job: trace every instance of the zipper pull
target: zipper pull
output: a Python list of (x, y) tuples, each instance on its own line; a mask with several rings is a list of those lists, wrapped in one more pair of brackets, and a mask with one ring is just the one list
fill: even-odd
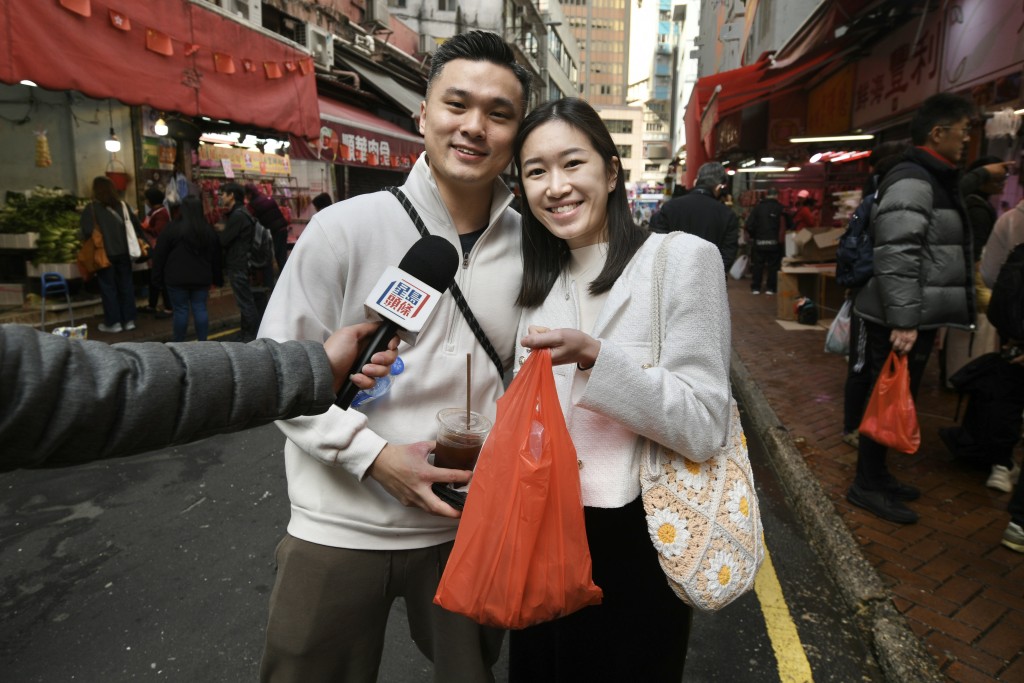
[(464, 269), (468, 269), (469, 257), (469, 253), (467, 252), (465, 253), (464, 254), (463, 261), (462, 265)]

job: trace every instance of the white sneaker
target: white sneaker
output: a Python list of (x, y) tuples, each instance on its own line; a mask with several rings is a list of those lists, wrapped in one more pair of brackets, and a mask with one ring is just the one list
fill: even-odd
[(115, 323), (114, 325), (108, 326), (102, 323), (97, 326), (100, 332), (108, 333), (112, 334), (122, 332), (122, 327), (121, 323)]
[(125, 324), (124, 329), (127, 331), (131, 331), (136, 329), (136, 324), (134, 321), (130, 321)]
[(986, 486), (1006, 493), (1012, 492), (1014, 485), (1019, 479), (1021, 469), (1019, 465), (1015, 464), (1012, 469), (999, 465), (994, 465), (986, 482)]
[(767, 296), (773, 296), (775, 293), (775, 291), (771, 290), (767, 290), (766, 293)]
[(756, 289), (751, 291), (752, 295), (758, 295), (761, 293), (760, 290), (756, 290)]

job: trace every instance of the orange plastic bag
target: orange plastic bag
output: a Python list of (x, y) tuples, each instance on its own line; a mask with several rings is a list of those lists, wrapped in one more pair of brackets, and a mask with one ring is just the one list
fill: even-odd
[(878, 443), (907, 454), (914, 454), (920, 446), (920, 431), (914, 401), (910, 389), (910, 379), (906, 357), (891, 351), (876, 382), (859, 428), (860, 433), (867, 436)]
[(478, 623), (505, 628), (522, 628), (560, 617), (601, 601), (602, 592), (592, 581), (592, 566), (585, 528), (575, 448), (568, 433), (554, 383), (550, 353), (546, 350), (534, 350), (507, 392), (498, 401), (496, 423), (481, 450), (453, 548), (433, 602), (449, 610), (469, 617)]

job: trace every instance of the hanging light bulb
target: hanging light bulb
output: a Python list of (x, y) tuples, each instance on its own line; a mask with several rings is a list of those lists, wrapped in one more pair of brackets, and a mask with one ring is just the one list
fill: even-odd
[(168, 133), (168, 127), (164, 119), (160, 116), (154, 124), (154, 133), (158, 136), (166, 136)]
[(121, 144), (114, 131), (112, 116), (112, 105), (108, 99), (108, 114), (110, 125), (109, 133), (110, 133), (109, 137), (105, 142), (105, 148), (108, 152), (113, 153), (119, 152), (121, 148)]

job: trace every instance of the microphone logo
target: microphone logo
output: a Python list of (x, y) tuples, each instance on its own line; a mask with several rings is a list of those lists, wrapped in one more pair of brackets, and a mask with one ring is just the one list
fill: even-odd
[(378, 306), (391, 312), (402, 320), (408, 320), (415, 319), (423, 310), (432, 297), (430, 293), (405, 279), (391, 281), (380, 295), (376, 302)]

